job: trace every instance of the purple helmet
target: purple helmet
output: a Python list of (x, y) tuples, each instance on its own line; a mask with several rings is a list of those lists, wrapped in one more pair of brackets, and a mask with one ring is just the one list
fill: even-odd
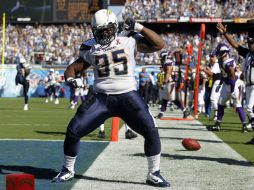
[(229, 45), (227, 45), (224, 43), (220, 43), (216, 48), (216, 55), (219, 59), (220, 58), (226, 55), (227, 54), (229, 54), (230, 50), (228, 46)]

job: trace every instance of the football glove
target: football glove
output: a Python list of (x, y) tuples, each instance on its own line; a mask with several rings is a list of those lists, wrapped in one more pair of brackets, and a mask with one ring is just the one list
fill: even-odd
[(66, 81), (74, 88), (84, 87), (82, 86), (84, 86), (83, 81), (79, 78), (75, 79), (71, 78)]
[(138, 23), (133, 19), (131, 18), (127, 18), (124, 23), (123, 28), (127, 31), (131, 32), (135, 31), (136, 32), (141, 32), (141, 30), (142, 30), (144, 26)]

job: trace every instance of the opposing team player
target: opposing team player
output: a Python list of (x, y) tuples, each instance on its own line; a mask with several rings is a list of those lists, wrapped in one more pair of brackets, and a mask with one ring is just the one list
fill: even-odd
[[(254, 129), (254, 114), (253, 110), (254, 102), (254, 55), (254, 20), (248, 20), (248, 37), (247, 41), (248, 45), (248, 49), (242, 46), (236, 41), (235, 41), (231, 35), (227, 34), (227, 28), (220, 23), (218, 23), (217, 28), (220, 33), (225, 37), (232, 47), (233, 47), (237, 50), (238, 50), (239, 55), (240, 55), (245, 58), (245, 62), (242, 66), (244, 77), (246, 84), (246, 94), (247, 112), (253, 131)], [(250, 144), (254, 144), (254, 138), (253, 138), (248, 142), (246, 143)]]
[(48, 99), (53, 100), (53, 96), (55, 99), (55, 104), (59, 104), (59, 98), (58, 100), (59, 95), (60, 85), (60, 78), (59, 73), (52, 68), (49, 71), (48, 75), (44, 78), (45, 85), (45, 89), (46, 97), (45, 103), (48, 103)]
[(24, 110), (27, 111), (28, 109), (28, 101), (29, 97), (28, 97), (29, 83), (28, 76), (30, 73), (31, 67), (30, 65), (26, 63), (26, 61), (24, 57), (21, 57), (19, 61), (19, 63), (16, 68), (17, 69), (17, 73), (15, 79), (16, 85), (21, 84), (23, 87), (24, 105)]
[(190, 114), (188, 110), (189, 109), (184, 108), (181, 101), (177, 100), (176, 97), (176, 90), (175, 92), (176, 84), (176, 79), (179, 77), (175, 76), (176, 74), (177, 69), (176, 68), (176, 64), (173, 59), (172, 54), (165, 51), (164, 50), (161, 54), (161, 64), (164, 69), (164, 77), (163, 86), (162, 99), (161, 103), (160, 112), (156, 117), (157, 118), (162, 118), (164, 114), (167, 109), (168, 102), (170, 101), (175, 104), (182, 110), (184, 115), (182, 116), (185, 118)]
[(160, 163), (161, 144), (159, 134), (154, 120), (149, 111), (148, 107), (140, 96), (136, 91), (135, 68), (136, 63), (134, 58), (135, 50), (142, 52), (154, 52), (164, 48), (164, 41), (158, 34), (129, 18), (124, 22), (124, 31), (117, 36), (118, 24), (115, 14), (109, 10), (103, 9), (96, 12), (92, 19), (92, 29), (94, 38), (83, 43), (80, 48), (80, 57), (66, 68), (65, 75), (66, 81), (75, 86), (77, 82), (74, 78), (76, 73), (86, 70), (91, 64), (94, 68), (95, 78), (93, 88), (93, 95), (83, 104), (78, 109), (76, 114), (69, 124), (67, 130), (64, 145), (64, 162), (63, 167), (59, 174), (53, 180), (53, 182), (61, 182), (69, 180), (74, 177), (74, 165), (79, 150), (80, 138), (95, 130), (107, 119), (113, 116), (117, 116), (121, 118), (135, 131), (144, 137), (145, 141), (144, 149), (148, 162), (148, 173), (146, 182), (151, 185), (161, 187), (166, 187), (171, 185), (161, 176), (159, 167)]
[(215, 124), (212, 128), (212, 130), (220, 130), (220, 126), (224, 114), (224, 110), (226, 102), (230, 99), (230, 96), (233, 100), (233, 103), (235, 108), (239, 115), (240, 119), (242, 123), (242, 132), (246, 132), (247, 131), (245, 114), (244, 110), (242, 106), (242, 94), (243, 90), (241, 85), (242, 83), (235, 74), (236, 68), (235, 60), (229, 57), (229, 53), (230, 49), (229, 48), (226, 44), (222, 43), (220, 43), (216, 48), (216, 54), (218, 58), (218, 61), (220, 65), (222, 76), (222, 82), (223, 80), (222, 88), (220, 94), (218, 103), (218, 107), (217, 120)]
[(83, 102), (86, 100), (86, 97), (88, 93), (87, 82), (86, 77), (86, 73), (82, 73), (84, 74), (78, 74), (78, 76), (76, 78), (77, 81), (78, 79), (81, 84), (80, 83), (80, 87), (77, 87), (72, 90), (74, 90), (74, 94), (72, 98), (71, 105), (68, 107), (71, 109), (75, 109), (76, 104), (77, 105), (79, 97), (80, 97), (82, 103)]

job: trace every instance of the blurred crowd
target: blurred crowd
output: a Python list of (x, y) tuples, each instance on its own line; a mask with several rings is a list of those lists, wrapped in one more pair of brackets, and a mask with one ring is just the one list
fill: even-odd
[(123, 11), (123, 18), (132, 17), (136, 19), (144, 20), (155, 19), (161, 19), (179, 17), (219, 17), (226, 18), (243, 17), (248, 18), (254, 16), (254, 1), (244, 0), (205, 0), (205, 4), (203, 0), (142, 0), (127, 0), (125, 4), (125, 8)]
[[(191, 66), (195, 66), (195, 65), (197, 61), (197, 56), (199, 47), (200, 39), (198, 34), (182, 33), (178, 33), (171, 32), (162, 34), (163, 39), (166, 43), (166, 50), (173, 53), (174, 52), (178, 50), (181, 50), (183, 57), (184, 61), (186, 59), (188, 54), (187, 52), (187, 48), (188, 44), (192, 44), (193, 48), (193, 52), (191, 58)], [(203, 40), (202, 53), (202, 57), (201, 61), (205, 64), (209, 57), (209, 53), (216, 47), (218, 43), (222, 42), (227, 43), (219, 34), (216, 36), (210, 35), (212, 34), (207, 34), (204, 41)], [(159, 56), (160, 52), (156, 52), (151, 54), (138, 53), (136, 59), (140, 65), (159, 64), (160, 64), (160, 60)], [(245, 44), (246, 38), (246, 33), (241, 33), (237, 34), (233, 33), (235, 34), (230, 34), (241, 44)], [(236, 50), (232, 50), (232, 54), (236, 60), (240, 63), (242, 62), (242, 58), (234, 51)]]
[[(68, 65), (78, 56), (80, 43), (92, 37), (92, 33), (90, 25), (79, 24), (81, 25), (13, 25), (8, 25), (6, 29), (6, 43), (5, 60), (6, 64), (17, 64), (20, 57), (25, 57), (28, 63), (36, 64), (57, 65)], [(171, 31), (161, 34), (166, 44), (165, 50), (173, 52), (180, 49), (183, 53), (183, 58), (187, 58), (186, 46), (191, 43), (193, 47), (193, 55), (190, 63), (194, 66), (197, 60), (197, 55), (199, 43), (199, 35), (194, 33), (188, 33)], [(151, 54), (137, 53), (136, 60), (139, 65), (145, 65), (160, 64), (159, 52), (149, 53)], [(203, 43), (203, 60), (204, 62), (209, 53), (218, 43), (222, 41), (220, 35), (214, 36), (208, 33)], [(246, 35), (244, 32), (239, 34), (233, 34), (236, 40), (242, 44), (244, 44)], [(241, 61), (237, 54), (234, 52), (235, 59)]]
[(82, 42), (92, 37), (91, 28), (83, 24), (78, 25), (15, 25), (8, 25), (6, 28), (6, 45), (7, 43), (5, 54), (5, 62), (8, 64), (17, 64), (21, 56), (24, 56), (26, 60), (30, 63), (47, 64), (57, 64), (68, 65), (78, 54), (79, 47)]

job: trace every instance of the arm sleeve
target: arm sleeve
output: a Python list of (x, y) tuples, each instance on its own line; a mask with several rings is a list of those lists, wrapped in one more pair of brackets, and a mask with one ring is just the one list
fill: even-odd
[(239, 56), (240, 55), (245, 58), (249, 52), (249, 50), (248, 49), (243, 47), (244, 46), (239, 46), (238, 49)]

